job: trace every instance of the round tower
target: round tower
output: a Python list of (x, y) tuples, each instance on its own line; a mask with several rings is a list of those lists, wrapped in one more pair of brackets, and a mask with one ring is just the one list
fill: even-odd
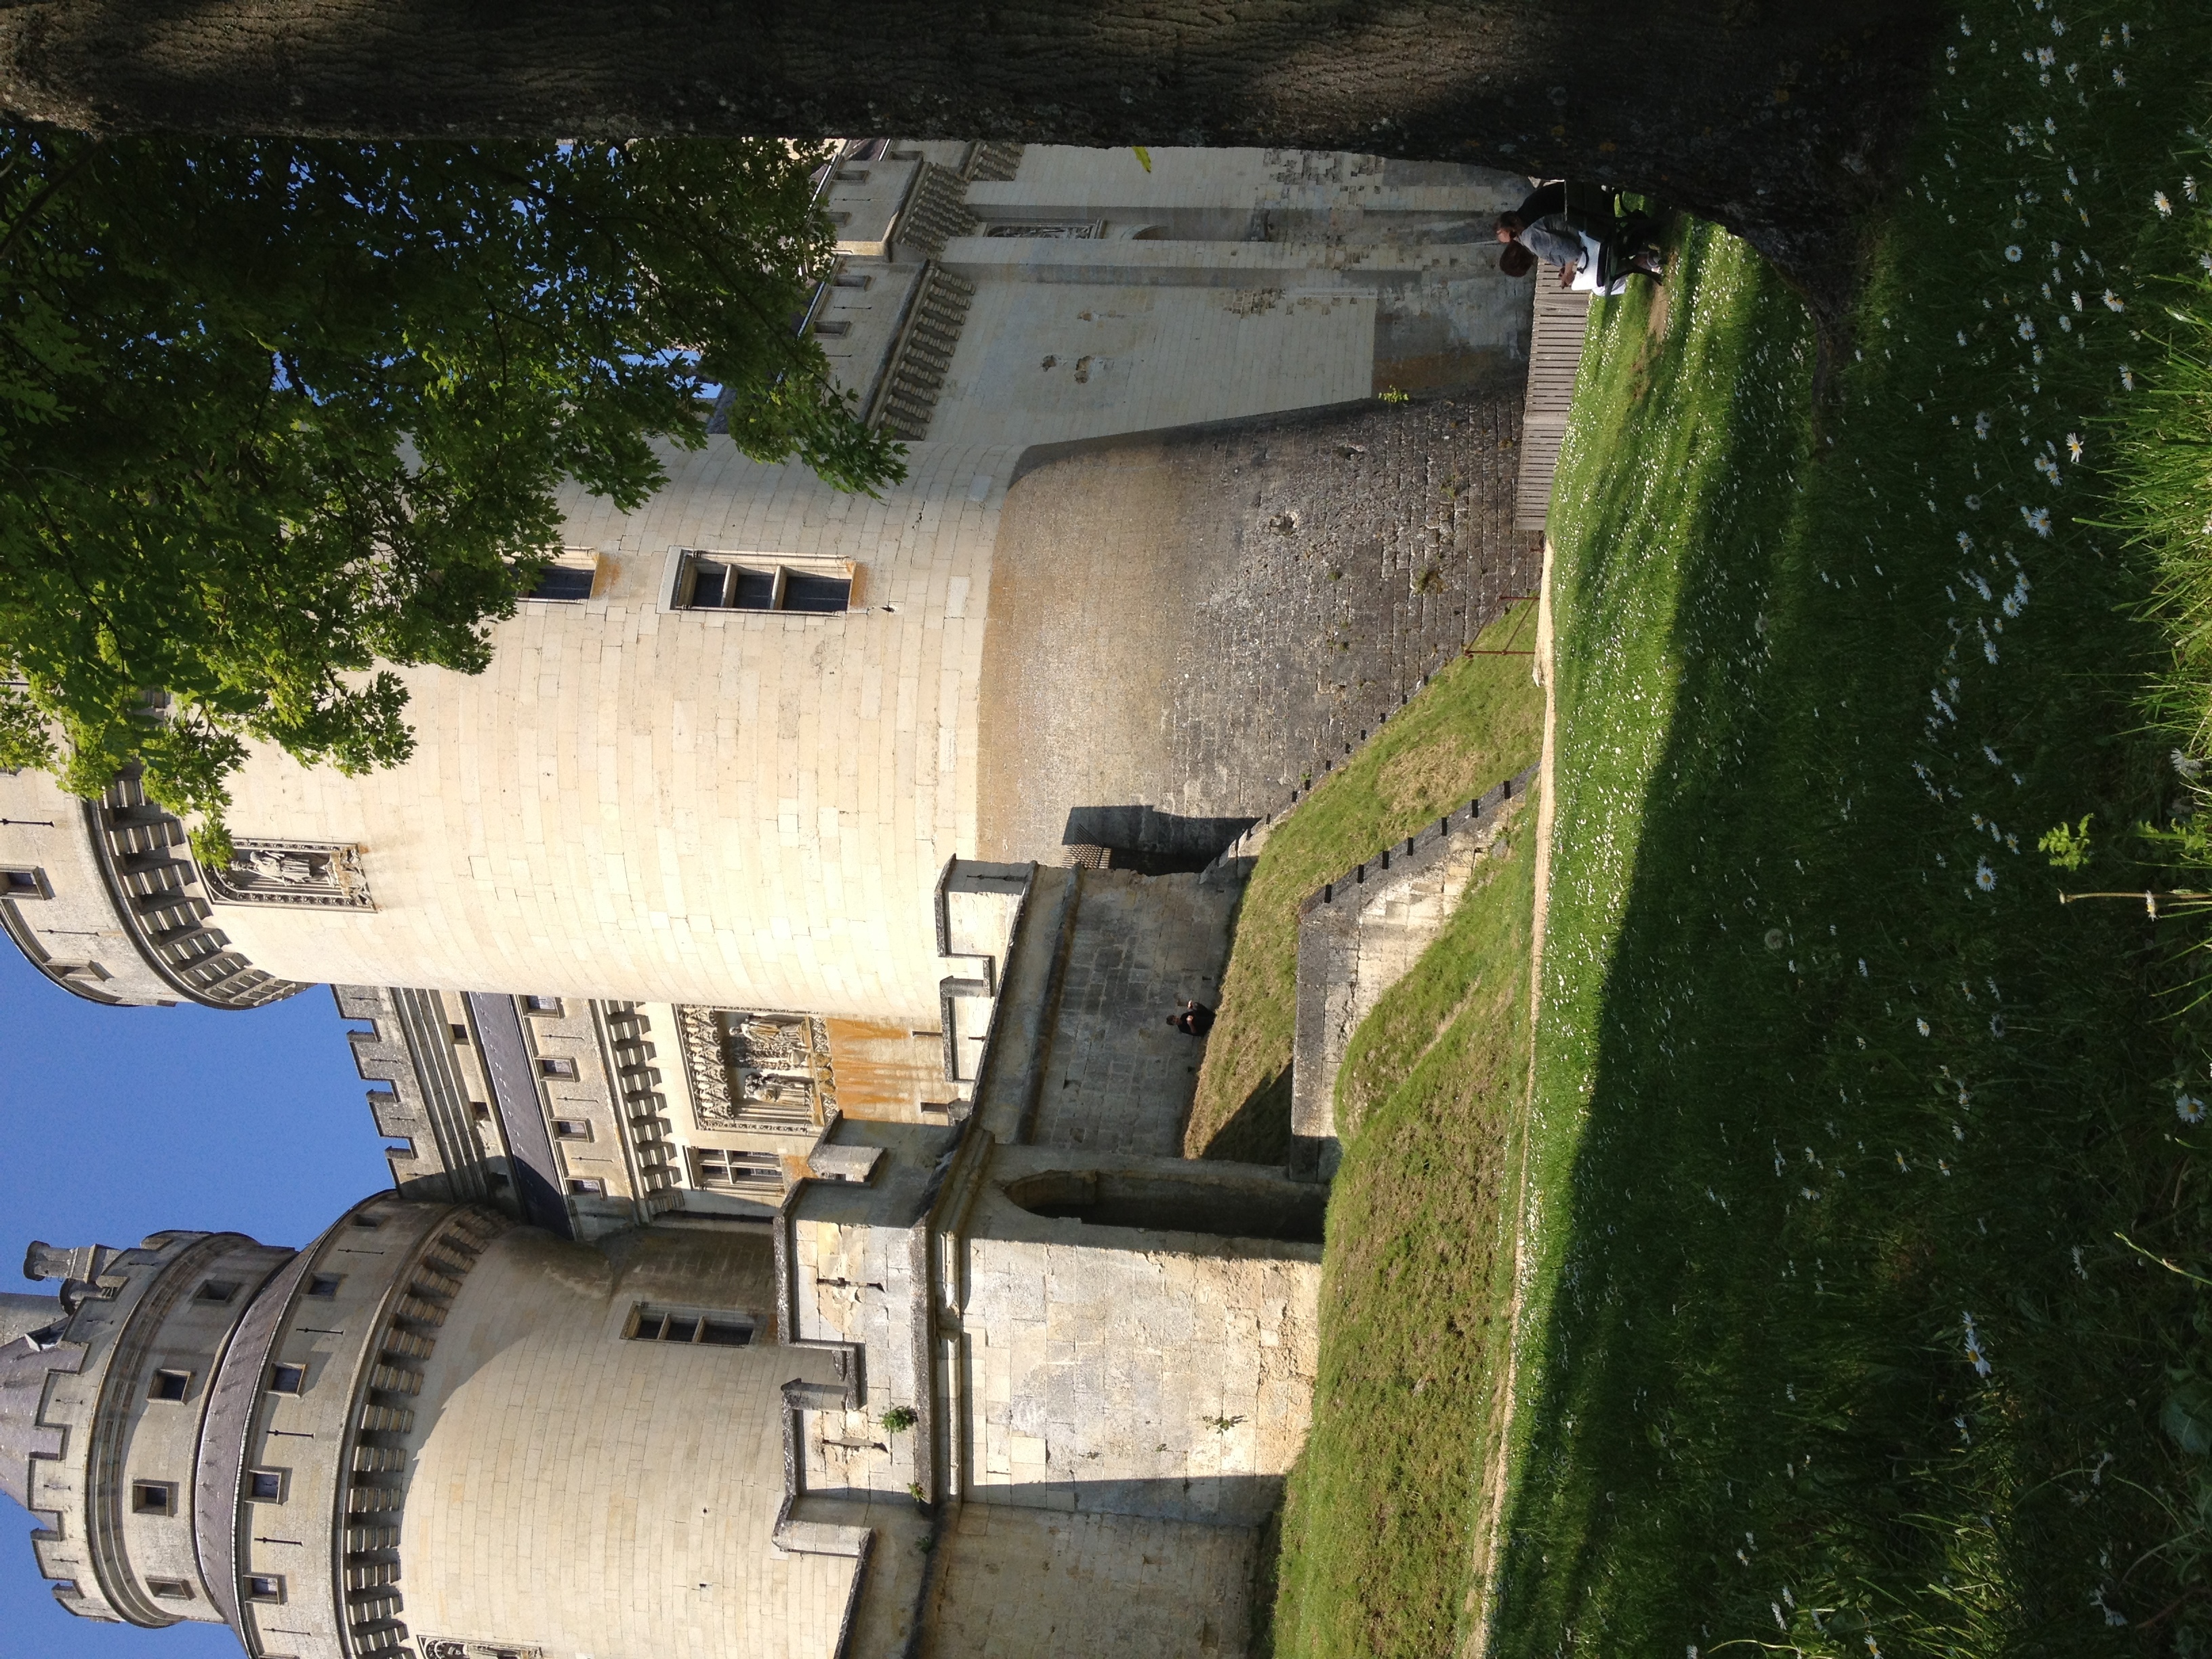
[(997, 514), (1017, 450), (916, 445), (908, 480), (876, 500), (839, 494), (801, 467), (755, 465), (718, 438), (702, 453), (667, 453), (668, 484), (631, 513), (568, 489), (561, 575), (492, 631), (492, 662), (482, 675), (404, 670), (416, 748), (403, 766), (352, 779), (258, 748), (234, 781), (229, 824), (242, 852), (272, 860), (271, 874), (217, 872), (222, 928), (256, 965), (291, 978), (775, 1008), (935, 1023), (941, 976), (930, 900), (945, 860), (974, 843), (976, 690)]
[(234, 945), (217, 921), (212, 901), (218, 896), (188, 851), (185, 828), (175, 817), (146, 799), (135, 769), (89, 802), (66, 793), (46, 772), (0, 770), (0, 926), (38, 970), (65, 989), (93, 1001), (125, 1006), (166, 1006), (185, 1000), (218, 1008), (246, 1009), (289, 996), (301, 988), (258, 968)]
[(783, 1382), (808, 1359), (776, 1348), (771, 1245), (757, 1231), (670, 1229), (622, 1235), (598, 1249), (567, 1243), (486, 1211), (379, 1195), (358, 1205), (302, 1251), (272, 1249), (236, 1234), (162, 1233), (131, 1249), (31, 1248), (27, 1273), (64, 1281), (61, 1298), (12, 1297), (1, 1306), (0, 1486), (39, 1515), (38, 1560), (64, 1606), (83, 1615), (155, 1626), (188, 1620), (229, 1624), (255, 1659), (468, 1659), (481, 1653), (826, 1655), (835, 1648), (857, 1564), (774, 1547), (785, 1486)]

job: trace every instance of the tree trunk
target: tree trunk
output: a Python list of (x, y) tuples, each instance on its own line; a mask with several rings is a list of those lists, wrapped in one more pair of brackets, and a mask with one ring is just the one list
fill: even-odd
[(1463, 161), (1639, 189), (1744, 234), (1805, 289), (1830, 322), (1849, 288), (1856, 234), (1920, 103), (1936, 9), (1913, 0), (556, 0), (497, 6), (460, 0), (0, 0), (0, 100), (14, 115), (104, 133), (151, 131), (380, 137), (620, 137), (681, 133), (990, 138), (1073, 143), (1294, 147)]

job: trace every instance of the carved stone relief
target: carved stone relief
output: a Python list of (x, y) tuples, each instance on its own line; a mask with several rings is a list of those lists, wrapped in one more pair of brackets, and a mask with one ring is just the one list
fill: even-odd
[(991, 224), (984, 233), (988, 238), (1027, 238), (1056, 240), (1088, 240), (1100, 237), (1103, 222), (1008, 222)]
[(359, 848), (349, 844), (238, 837), (234, 842), (234, 855), (228, 866), (205, 867), (203, 872), (210, 896), (216, 902), (289, 905), (370, 910), (374, 908), (361, 866)]
[(427, 1636), (419, 1638), (423, 1659), (544, 1659), (544, 1650), (538, 1645), (444, 1637)]
[(821, 1126), (836, 1103), (836, 1086), (825, 1021), (810, 1015), (681, 1006), (677, 1010), (684, 1054), (696, 1115), (701, 1124), (811, 1133)]

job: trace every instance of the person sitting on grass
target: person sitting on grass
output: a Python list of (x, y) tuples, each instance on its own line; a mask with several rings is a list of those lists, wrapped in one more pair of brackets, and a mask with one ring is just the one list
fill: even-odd
[(1196, 1037), (1204, 1038), (1215, 1022), (1216, 1015), (1212, 1009), (1191, 1000), (1187, 1001), (1180, 1012), (1168, 1017), (1168, 1024), (1178, 1030)]

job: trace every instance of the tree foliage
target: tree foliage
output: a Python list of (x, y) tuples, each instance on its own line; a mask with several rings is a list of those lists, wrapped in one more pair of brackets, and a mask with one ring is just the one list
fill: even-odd
[(807, 178), (820, 155), (768, 139), (556, 145), (88, 137), (33, 125), (0, 129), (0, 764), (48, 766), (87, 795), (137, 762), (152, 798), (196, 819), (204, 851), (224, 853), (225, 780), (256, 739), (350, 774), (399, 762), (412, 748), (397, 664), (478, 672), (489, 659), (489, 623), (511, 615), (558, 538), (554, 489), (564, 475), (629, 507), (664, 479), (652, 441), (703, 445), (709, 391), (725, 388), (732, 439), (756, 459), (800, 459), (838, 488), (865, 490), (903, 474), (896, 447), (864, 428), (815, 343), (792, 326), (832, 247)]

